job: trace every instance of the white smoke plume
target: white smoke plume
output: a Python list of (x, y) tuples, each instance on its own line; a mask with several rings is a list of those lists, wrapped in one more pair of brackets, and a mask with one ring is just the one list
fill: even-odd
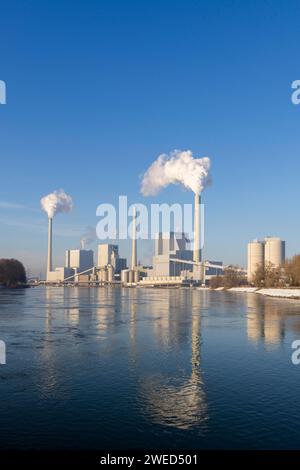
[(200, 194), (210, 181), (210, 160), (208, 157), (198, 158), (194, 158), (191, 150), (184, 151), (175, 150), (169, 154), (161, 154), (148, 169), (143, 176), (141, 187), (141, 191), (143, 195), (148, 196), (157, 194), (162, 189), (166, 187), (170, 184), (181, 184), (185, 187), (192, 190), (195, 194)]
[(71, 211), (73, 207), (72, 197), (65, 193), (63, 189), (55, 190), (54, 192), (47, 195), (43, 197), (40, 201), (42, 209), (46, 212), (49, 218), (53, 218), (57, 213), (66, 213)]
[(82, 236), (80, 240), (80, 243), (81, 249), (84, 249), (94, 241), (97, 239), (96, 229), (94, 227), (88, 226), (86, 229), (85, 233)]

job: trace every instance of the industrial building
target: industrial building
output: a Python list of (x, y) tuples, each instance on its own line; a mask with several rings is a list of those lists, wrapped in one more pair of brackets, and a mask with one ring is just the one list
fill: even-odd
[(248, 243), (248, 253), (247, 274), (248, 282), (252, 283), (256, 270), (261, 266), (266, 266), (270, 265), (276, 268), (280, 267), (284, 263), (285, 259), (285, 241), (284, 241), (277, 237), (267, 237), (263, 240), (256, 239)]
[(189, 249), (188, 245), (190, 241), (184, 233), (178, 232), (159, 233), (155, 241), (155, 250), (152, 267), (139, 266), (137, 255), (136, 222), (137, 216), (135, 207), (133, 210), (132, 237), (132, 249), (131, 266), (127, 269), (127, 260), (119, 256), (118, 244), (98, 244), (97, 263), (95, 268), (92, 250), (67, 250), (65, 267), (60, 267), (52, 271), (52, 219), (49, 219), (48, 248), (47, 282), (56, 283), (83, 283), (95, 285), (102, 285), (120, 283), (125, 286), (148, 285), (164, 286), (185, 285), (204, 283), (213, 276), (223, 273), (223, 265), (221, 261), (211, 262), (201, 262), (202, 255), (200, 247), (200, 196), (195, 194), (194, 213), (194, 240), (193, 249)]
[(118, 255), (118, 246), (113, 244), (99, 244), (98, 247), (98, 252), (97, 267), (101, 268), (109, 264), (111, 264), (112, 258), (117, 257)]
[(207, 264), (207, 266), (205, 266), (205, 279), (208, 280), (215, 276), (225, 275), (224, 274), (224, 269), (223, 262), (221, 261), (207, 261), (206, 260), (205, 265)]
[(94, 264), (93, 259), (93, 250), (83, 250), (76, 249), (72, 250), (66, 250), (65, 267), (58, 267), (53, 271), (47, 271), (47, 282), (61, 282), (67, 279), (73, 278), (74, 279), (79, 275), (77, 274), (86, 271), (93, 268)]
[[(113, 283), (120, 280), (121, 271), (127, 267), (127, 260), (119, 256), (117, 245), (109, 244), (102, 244), (98, 246), (98, 261), (96, 268), (94, 264), (94, 255), (93, 250), (86, 250), (80, 249), (66, 250), (64, 267), (58, 267), (54, 270), (47, 269), (47, 274), (46, 281), (50, 283), (59, 283), (63, 282), (72, 283), (94, 283), (99, 285), (103, 285), (109, 283)], [(52, 224), (49, 223), (48, 262), (48, 267), (52, 267)]]
[(184, 285), (197, 284), (205, 282), (206, 276), (206, 271), (210, 269), (217, 270), (207, 274), (209, 278), (215, 272), (219, 274), (223, 272), (223, 267), (221, 261), (216, 265), (210, 265), (209, 262), (202, 263), (201, 258), (202, 258), (200, 237), (200, 195), (195, 193), (194, 202), (194, 236), (193, 251), (187, 248), (189, 240), (184, 233), (178, 232), (159, 233), (156, 238), (155, 243), (155, 253), (153, 257), (153, 267), (144, 273), (140, 272), (137, 266), (136, 222), (136, 211), (133, 212), (132, 256), (131, 270), (123, 270), (121, 274), (121, 280), (124, 285), (146, 285), (153, 286)]
[(47, 282), (54, 283), (61, 282), (66, 278), (71, 277), (69, 276), (74, 276), (74, 270), (66, 267), (58, 267), (53, 271), (48, 271), (47, 274)]
[(74, 249), (76, 250), (66, 250), (66, 260), (65, 264), (66, 268), (70, 268), (76, 270), (80, 272), (87, 270), (93, 267), (94, 265), (94, 255), (93, 250)]
[[(170, 232), (164, 233), (160, 232), (155, 239), (155, 253), (153, 257), (153, 267), (144, 269), (137, 266), (133, 269), (122, 270), (121, 281), (123, 285), (130, 286), (136, 285), (143, 286), (184, 286), (207, 281), (213, 276), (220, 275), (224, 273), (223, 263), (220, 261), (197, 263), (193, 260), (194, 255), (194, 251), (187, 249), (187, 245), (190, 241), (184, 233), (176, 232)], [(198, 270), (195, 277), (195, 265)]]
[(112, 244), (98, 244), (98, 252), (97, 267), (101, 269), (109, 265), (111, 265), (114, 269), (114, 274), (120, 274), (123, 269), (126, 269), (127, 265), (127, 261), (126, 258), (120, 258), (118, 250), (118, 245)]
[[(189, 241), (184, 233), (169, 232), (171, 233), (159, 233), (155, 242), (155, 254), (153, 258), (153, 265), (152, 276), (179, 276), (182, 271), (191, 269), (191, 264), (185, 264), (183, 260), (191, 261), (193, 260), (193, 252), (187, 249), (187, 242)], [(173, 260), (182, 260), (180, 263)]]

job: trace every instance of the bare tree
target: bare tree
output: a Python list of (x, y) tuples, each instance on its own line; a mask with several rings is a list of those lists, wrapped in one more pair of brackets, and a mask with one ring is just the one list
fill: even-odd
[(271, 263), (266, 264), (258, 266), (254, 274), (253, 280), (253, 284), (258, 287), (264, 287), (268, 288), (275, 287), (279, 287), (284, 285), (284, 280), (283, 271), (281, 267), (276, 267)]
[(224, 285), (224, 276), (220, 275), (217, 275), (210, 278), (209, 284), (210, 288), (214, 289), (225, 286)]
[(227, 289), (233, 287), (237, 287), (248, 284), (247, 283), (246, 277), (243, 273), (238, 266), (228, 266), (224, 271), (224, 275), (220, 275), (212, 277), (210, 281), (210, 287), (213, 288), (223, 287)]
[(286, 282), (291, 286), (300, 286), (300, 254), (296, 255), (291, 259), (287, 260), (284, 266), (284, 270), (286, 279)]

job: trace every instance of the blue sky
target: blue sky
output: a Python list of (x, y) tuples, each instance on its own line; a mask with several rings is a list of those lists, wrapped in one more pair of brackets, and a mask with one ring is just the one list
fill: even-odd
[(212, 161), (213, 184), (204, 194), (206, 209), (206, 236), (205, 257), (246, 265), (246, 243), (252, 238), (275, 235), (286, 239), (288, 256), (300, 251), (299, 194), (299, 147), (300, 107), (291, 104), (291, 82), (299, 78), (300, 3), (296, 1), (167, 1), (36, 1), (1, 1), (0, 55), (0, 78), (7, 84), (7, 104), (0, 107), (0, 257), (20, 258), (35, 273), (45, 269), (46, 219), (39, 206), (40, 197), (60, 187), (74, 197), (74, 212), (56, 217), (55, 262), (62, 265), (65, 248), (76, 247), (85, 226), (97, 224), (96, 208), (101, 202), (116, 203), (119, 194), (127, 194), (130, 202), (192, 202), (192, 194), (177, 187), (169, 187), (154, 198), (144, 198), (139, 191), (139, 177), (160, 153), (178, 149), (191, 149), (196, 156), (209, 156)]

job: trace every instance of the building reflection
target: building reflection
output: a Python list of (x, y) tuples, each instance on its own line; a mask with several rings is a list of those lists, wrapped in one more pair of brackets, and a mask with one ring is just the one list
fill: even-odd
[[(59, 364), (72, 354), (76, 354), (75, 359), (81, 361), (81, 353), (85, 350), (87, 338), (97, 350), (108, 351), (120, 351), (120, 331), (125, 339), (127, 330), (127, 342), (122, 350), (128, 357), (129, 372), (138, 386), (138, 401), (142, 414), (151, 422), (181, 429), (189, 429), (205, 422), (208, 418), (208, 413), (201, 368), (201, 317), (203, 297), (193, 290), (157, 290), (144, 292), (138, 289), (80, 289), (72, 288), (59, 289), (50, 287), (45, 289), (45, 335), (41, 352), (45, 370), (38, 378), (38, 385), (42, 394), (46, 397), (58, 396), (63, 393), (63, 380)], [(62, 340), (65, 347), (57, 347)], [(109, 343), (100, 340), (109, 338)], [(205, 308), (209, 307), (206, 298)], [(117, 362), (117, 355), (112, 359)]]
[(44, 335), (41, 352), (41, 360), (47, 366), (41, 369), (41, 374), (35, 377), (39, 389), (41, 394), (44, 398), (49, 398), (57, 395), (57, 391), (58, 371), (55, 350), (53, 335), (53, 321), (55, 313), (57, 298), (55, 288), (47, 287), (45, 289), (45, 326)]
[[(170, 364), (168, 371), (174, 370), (174, 373), (148, 375), (142, 378), (140, 387), (142, 401), (143, 413), (155, 423), (175, 427), (179, 429), (189, 429), (203, 422), (208, 419), (206, 398), (201, 371), (201, 358), (200, 354), (201, 338), (200, 334), (201, 308), (199, 304), (199, 297), (195, 291), (186, 292), (178, 291), (174, 292), (170, 290), (167, 295), (164, 291), (164, 299), (161, 299), (160, 308), (161, 315), (154, 332), (159, 340), (163, 340), (164, 347), (172, 345), (172, 361), (174, 356), (174, 343), (179, 345), (183, 342), (190, 342), (190, 372), (185, 372), (179, 365)], [(177, 347), (178, 352), (184, 348)], [(183, 318), (184, 314), (189, 318)]]
[(261, 298), (258, 294), (249, 293), (247, 296), (247, 334), (250, 341), (257, 343), (263, 341), (266, 346), (273, 347), (279, 346), (283, 339), (285, 334), (284, 316), (285, 312), (284, 310), (285, 306), (279, 302), (269, 299)]

